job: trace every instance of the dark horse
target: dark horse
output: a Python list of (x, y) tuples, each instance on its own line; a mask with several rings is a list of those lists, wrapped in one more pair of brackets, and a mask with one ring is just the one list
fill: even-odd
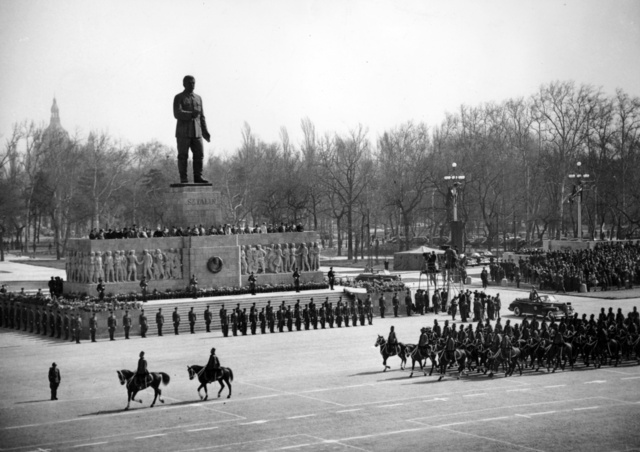
[[(425, 367), (426, 365), (426, 359), (429, 358), (432, 364), (429, 376), (431, 376), (436, 366), (436, 355), (431, 346), (430, 345), (426, 347), (426, 350), (421, 350), (417, 345), (411, 344), (406, 344), (406, 356), (407, 358), (411, 357), (412, 363), (412, 370), (409, 377), (410, 379), (413, 375), (415, 364), (418, 361), (420, 368), (423, 372), (425, 377), (427, 375)], [(423, 360), (425, 363), (423, 366)]]
[[(220, 389), (218, 393), (218, 398), (220, 397), (221, 393), (225, 386), (223, 382), (226, 382), (229, 388), (229, 393), (227, 398), (231, 398), (232, 390), (231, 381), (233, 381), (233, 373), (231, 369), (226, 367), (221, 367), (217, 370), (215, 378), (211, 379), (206, 378), (206, 373), (203, 366), (193, 365), (188, 367), (189, 379), (192, 380), (197, 376), (198, 380), (201, 384), (198, 388), (198, 393), (201, 400), (207, 400), (208, 398), (207, 384), (217, 381), (220, 383)], [(204, 399), (199, 391), (204, 387), (205, 394)]]
[(389, 347), (386, 341), (383, 336), (378, 335), (375, 345), (376, 347), (380, 346), (380, 352), (383, 358), (383, 364), (385, 367), (384, 372), (391, 367), (386, 364), (388, 357), (394, 356), (398, 355), (401, 360), (401, 370), (404, 370), (406, 363), (406, 346), (402, 343), (397, 343), (397, 349), (393, 349), (393, 347)]
[(117, 372), (121, 384), (126, 386), (128, 394), (128, 400), (125, 410), (129, 409), (131, 400), (142, 403), (141, 399), (136, 400), (135, 396), (139, 391), (150, 387), (154, 389), (154, 398), (151, 407), (155, 406), (156, 399), (159, 399), (161, 403), (165, 403), (161, 396), (162, 392), (159, 387), (161, 383), (166, 386), (170, 381), (170, 376), (163, 372), (156, 372), (150, 373), (144, 386), (139, 386), (135, 380), (135, 374), (128, 370), (124, 369)]
[(460, 349), (456, 348), (453, 352), (453, 360), (450, 360), (444, 348), (440, 350), (435, 350), (438, 356), (440, 372), (440, 376), (438, 380), (439, 382), (445, 377), (447, 368), (451, 364), (457, 364), (458, 368), (457, 372), (458, 372), (457, 378), (458, 380), (464, 371), (466, 363), (467, 355), (465, 349)]

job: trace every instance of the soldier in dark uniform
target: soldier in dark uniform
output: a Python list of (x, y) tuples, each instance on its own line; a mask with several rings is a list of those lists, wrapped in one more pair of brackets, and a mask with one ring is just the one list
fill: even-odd
[(110, 315), (108, 319), (108, 329), (109, 333), (110, 341), (114, 341), (115, 340), (114, 336), (115, 330), (117, 326), (117, 320), (114, 313), (110, 310)]
[(436, 340), (442, 337), (442, 330), (439, 324), (437, 319), (434, 319), (434, 325), (432, 329), (432, 330), (434, 337)]
[[(29, 309), (27, 305), (23, 305), (21, 311), (22, 313), (22, 317), (23, 331), (27, 331), (29, 315)], [(59, 335), (58, 338), (60, 337)]]
[(411, 295), (409, 290), (408, 289), (405, 295), (405, 302), (406, 312), (407, 316), (411, 316), (412, 312), (412, 300)]
[[(53, 311), (49, 310), (48, 318), (49, 322), (49, 326), (50, 336), (52, 339), (55, 335), (55, 315)], [(17, 315), (17, 327), (19, 330), (19, 315)]]
[(46, 336), (47, 334), (48, 317), (47, 312), (45, 308), (43, 308), (41, 317), (42, 333), (42, 334)]
[(197, 315), (196, 314), (193, 310), (195, 308), (191, 307), (189, 312), (188, 315), (188, 319), (190, 327), (190, 332), (191, 334), (195, 334), (195, 324), (197, 319)]
[(358, 299), (358, 305), (356, 306), (353, 300), (351, 301), (350, 305), (350, 309), (352, 317), (352, 324), (354, 327), (357, 326), (358, 319), (360, 318), (362, 326), (364, 323), (364, 312), (362, 309), (362, 315), (360, 315), (361, 313), (360, 309), (362, 305), (362, 301)]
[(176, 308), (175, 306), (173, 314), (172, 312), (172, 318), (174, 329), (174, 335), (179, 335), (179, 327), (181, 318), (177, 307)]
[(288, 331), (291, 332), (293, 328), (293, 314), (291, 310), (291, 306), (287, 306), (287, 310), (285, 311), (285, 315), (287, 326)]
[(215, 354), (216, 349), (212, 347), (210, 356), (207, 364), (205, 367), (205, 374), (207, 381), (215, 381), (217, 378), (217, 373), (221, 366), (218, 358)]
[(158, 333), (158, 336), (163, 336), (162, 332), (164, 321), (164, 316), (162, 313), (162, 308), (159, 308), (157, 313), (156, 316), (156, 321)]
[(389, 352), (398, 354), (398, 343), (395, 331), (394, 330), (394, 326), (391, 326), (387, 341), (387, 345)]
[(227, 313), (227, 311), (224, 306), (224, 304), (222, 304), (219, 313), (220, 323), (221, 321), (221, 327), (224, 337), (228, 337), (229, 325), (229, 321)]
[(148, 330), (148, 320), (144, 310), (143, 308), (139, 317), (139, 323), (141, 332), (141, 336), (142, 338), (146, 338), (146, 334)]
[(251, 295), (256, 295), (256, 278), (253, 271), (251, 273), (248, 279), (249, 282)]
[(398, 294), (396, 291), (392, 299), (392, 303), (394, 315), (394, 317), (398, 317), (398, 312), (400, 303), (399, 299)]
[(330, 269), (327, 275), (330, 287), (330, 290), (334, 290), (335, 278), (335, 274), (333, 271), (333, 267), (330, 267)]
[(57, 367), (56, 363), (54, 362), (49, 370), (48, 379), (50, 384), (51, 396), (51, 400), (58, 400), (57, 395), (57, 390), (61, 381), (60, 371)]
[(304, 327), (305, 330), (309, 330), (310, 324), (310, 317), (309, 312), (308, 305), (305, 305), (302, 312), (302, 316)]
[[(335, 322), (337, 327), (341, 327), (342, 326), (343, 316), (343, 310), (342, 299), (341, 296), (336, 304), (335, 315)], [(346, 326), (348, 326), (348, 317), (346, 321)]]
[(249, 318), (251, 334), (254, 335), (256, 334), (258, 316), (255, 307), (255, 302), (254, 305), (250, 309)]
[[(41, 314), (39, 309), (36, 309), (35, 312), (35, 320), (36, 334), (40, 334), (41, 318)], [(5, 327), (6, 325), (6, 317), (5, 319)]]
[(77, 344), (80, 344), (80, 337), (82, 329), (82, 320), (80, 314), (77, 314), (75, 322), (75, 340)]
[(385, 318), (386, 302), (384, 295), (382, 292), (378, 301), (379, 305), (379, 309), (381, 318)]
[(212, 320), (212, 314), (209, 308), (209, 305), (207, 305), (207, 307), (205, 311), (204, 312), (204, 317), (206, 328), (206, 332), (210, 332), (210, 327)]
[(90, 332), (91, 342), (96, 342), (95, 335), (96, 335), (97, 327), (97, 320), (95, 312), (93, 312), (91, 317), (89, 321), (89, 328)]
[(369, 325), (372, 325), (373, 315), (372, 300), (370, 296), (368, 296), (366, 300), (364, 305), (365, 313), (367, 317)]
[(342, 304), (342, 316), (345, 326), (345, 327), (349, 327), (350, 317), (350, 311), (349, 307), (348, 302)]
[(273, 307), (271, 305), (270, 299), (266, 307), (266, 317), (269, 330), (272, 334), (274, 332), (275, 324), (275, 315), (273, 311)]
[(59, 340), (60, 339), (62, 335), (62, 323), (63, 325), (62, 315), (60, 311), (58, 310), (56, 314), (56, 332), (57, 332), (56, 336)]
[(295, 269), (292, 276), (293, 276), (295, 290), (296, 292), (300, 292), (300, 274), (297, 269)]
[[(72, 320), (68, 312), (66, 312), (63, 321), (64, 332), (65, 334), (64, 340), (69, 340), (72, 335)], [(73, 340), (73, 338), (70, 339)]]
[(129, 335), (130, 329), (132, 325), (132, 318), (129, 314), (129, 310), (125, 310), (125, 314), (123, 317), (123, 326), (125, 334), (125, 339), (129, 340)]
[(99, 301), (101, 301), (101, 303), (104, 299), (105, 290), (105, 286), (103, 282), (102, 278), (99, 278), (97, 288), (98, 295), (99, 297)]
[(141, 281), (140, 280), (140, 285), (142, 296), (142, 301), (146, 303), (147, 301), (147, 290), (148, 284), (145, 276), (143, 274)]
[[(35, 322), (36, 311), (34, 307), (31, 307), (29, 317), (30, 333), (32, 333), (34, 332), (34, 328)], [(2, 310), (0, 307), (0, 317), (2, 314)]]
[(239, 315), (240, 325), (242, 335), (247, 335), (248, 321), (246, 312), (246, 308), (243, 308)]
[(283, 332), (284, 327), (285, 315), (284, 311), (282, 306), (281, 305), (277, 312), (277, 318), (278, 330), (279, 332)]
[(328, 323), (330, 328), (333, 328), (335, 316), (334, 315), (334, 311), (331, 301), (328, 305), (328, 308), (326, 314)]
[(147, 362), (144, 357), (145, 354), (143, 350), (139, 355), (139, 359), (135, 376), (135, 382), (139, 390), (145, 389), (148, 385), (149, 373), (148, 369)]
[(308, 305), (310, 322), (313, 327), (313, 329), (317, 329), (317, 325), (318, 321), (317, 316), (317, 309), (315, 304), (312, 297), (311, 299), (310, 297), (310, 301)]
[(265, 308), (262, 308), (258, 316), (260, 325), (261, 334), (265, 334), (266, 332), (266, 323), (267, 325), (266, 319)]
[(323, 302), (320, 306), (319, 310), (318, 317), (320, 323), (321, 329), (325, 329), (326, 323), (326, 310), (325, 305)]
[(234, 308), (231, 312), (231, 326), (232, 334), (233, 336), (237, 336), (238, 328), (238, 314), (237, 312)]

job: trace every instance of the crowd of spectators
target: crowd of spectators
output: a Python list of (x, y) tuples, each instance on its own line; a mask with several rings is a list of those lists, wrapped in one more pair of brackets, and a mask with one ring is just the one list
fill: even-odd
[(504, 262), (492, 265), (492, 276), (499, 280), (502, 276), (512, 280), (522, 278), (525, 283), (538, 284), (542, 290), (552, 290), (565, 292), (579, 291), (581, 284), (585, 284), (588, 291), (619, 289), (626, 288), (634, 284), (640, 284), (640, 242), (608, 242), (597, 244), (594, 249), (576, 250), (564, 250), (544, 252), (536, 252), (529, 254), (527, 258), (520, 258), (518, 263)]
[(186, 229), (174, 226), (170, 229), (166, 227), (163, 228), (158, 226), (154, 232), (150, 228), (135, 226), (105, 230), (103, 229), (92, 229), (89, 235), (90, 240), (142, 238), (193, 236), (227, 235), (248, 234), (274, 233), (295, 232), (304, 232), (304, 226), (300, 223), (296, 224), (281, 223), (277, 225), (262, 223), (263, 224), (252, 227), (247, 226), (243, 228), (238, 226), (234, 226), (227, 224), (205, 228), (202, 224), (186, 227)]

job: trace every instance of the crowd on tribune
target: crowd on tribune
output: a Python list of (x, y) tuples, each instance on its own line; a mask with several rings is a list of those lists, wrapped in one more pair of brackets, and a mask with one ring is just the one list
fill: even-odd
[(171, 228), (158, 226), (154, 232), (149, 227), (139, 227), (135, 224), (130, 227), (119, 228), (100, 229), (92, 229), (89, 234), (89, 239), (94, 240), (141, 238), (151, 238), (170, 237), (193, 236), (227, 235), (250, 234), (282, 233), (289, 232), (304, 232), (304, 227), (301, 223), (295, 224), (282, 222), (278, 225), (268, 224), (264, 221), (261, 225), (249, 226), (244, 227), (227, 224), (206, 228), (202, 225), (187, 226), (186, 228), (173, 226)]
[(491, 262), (489, 272), (481, 276), (484, 286), (489, 280), (498, 282), (505, 278), (519, 286), (521, 282), (539, 285), (541, 290), (554, 290), (558, 292), (578, 292), (582, 284), (586, 285), (587, 291), (605, 291), (615, 289), (620, 290), (640, 283), (640, 242), (609, 242), (597, 244), (594, 249), (547, 251), (530, 251), (527, 258), (519, 258), (518, 262)]

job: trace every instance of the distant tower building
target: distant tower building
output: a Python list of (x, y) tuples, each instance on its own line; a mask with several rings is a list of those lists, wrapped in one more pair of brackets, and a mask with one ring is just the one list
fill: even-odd
[(51, 113), (50, 124), (45, 130), (43, 134), (43, 141), (50, 143), (63, 140), (67, 140), (69, 138), (68, 134), (66, 130), (62, 128), (60, 119), (59, 110), (55, 96), (53, 102), (51, 109)]

